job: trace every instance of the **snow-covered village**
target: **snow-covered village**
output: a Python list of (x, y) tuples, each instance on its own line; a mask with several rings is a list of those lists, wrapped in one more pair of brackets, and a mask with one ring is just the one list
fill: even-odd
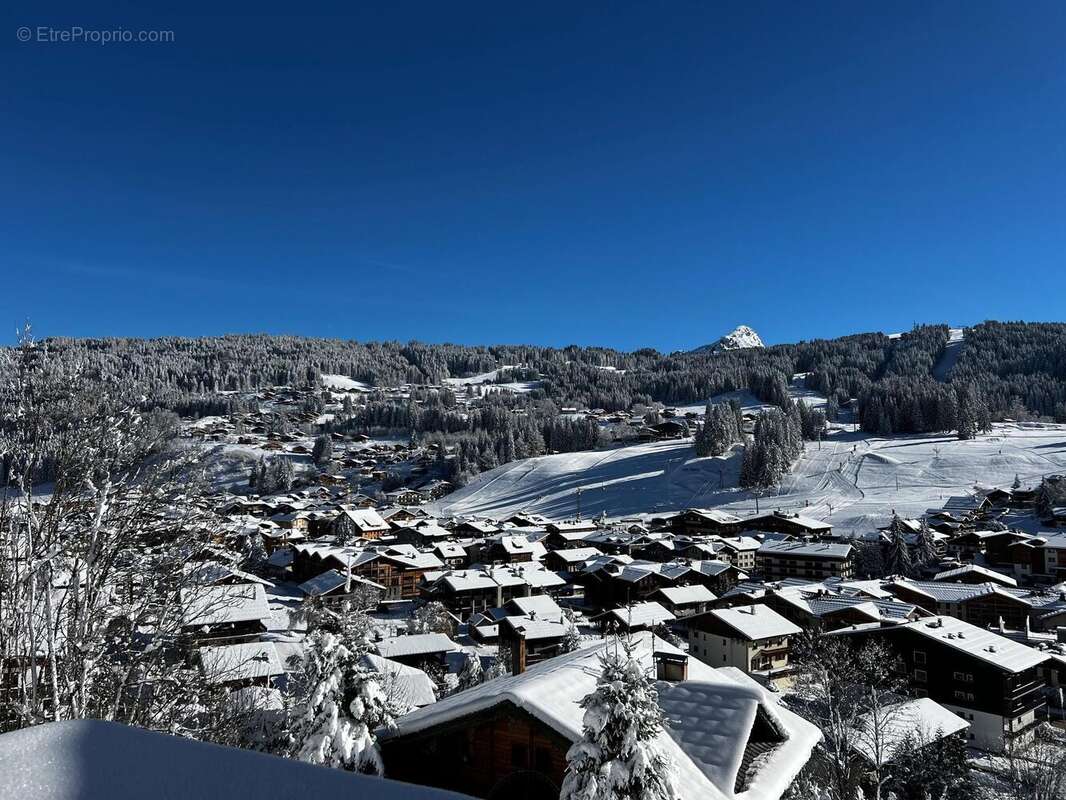
[(0, 439), (0, 800), (472, 800), (1066, 800), (1066, 166), (1066, 3), (893, 3), (427, 3), (92, 4), (14, 2), (9, 15), (0, 137)]

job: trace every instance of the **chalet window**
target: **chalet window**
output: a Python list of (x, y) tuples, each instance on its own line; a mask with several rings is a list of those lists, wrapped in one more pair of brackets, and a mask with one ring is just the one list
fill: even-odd
[(923, 682), (927, 682), (928, 679), (926, 670), (920, 669), (915, 669), (914, 673), (914, 677), (916, 681)]
[(537, 771), (544, 773), (551, 773), (551, 756), (547, 747), (537, 747), (535, 751), (535, 764)]
[(959, 671), (955, 671), (953, 674), (954, 679), (960, 681), (970, 683), (974, 682), (974, 677), (972, 673), (967, 673)]
[(525, 744), (512, 744), (511, 757), (511, 763), (513, 768), (526, 768), (528, 760), (527, 757), (527, 748)]
[(922, 665), (926, 664), (926, 654), (924, 651), (916, 650), (913, 653), (913, 659), (914, 663)]

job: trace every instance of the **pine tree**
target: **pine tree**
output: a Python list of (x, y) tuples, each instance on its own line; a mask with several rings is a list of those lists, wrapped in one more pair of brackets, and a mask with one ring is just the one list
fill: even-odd
[(573, 744), (567, 754), (568, 768), (560, 795), (561, 800), (664, 800), (677, 797), (673, 768), (654, 743), (664, 723), (654, 684), (637, 659), (631, 643), (623, 641), (611, 643), (600, 657), (601, 672), (595, 690), (579, 703), (584, 710), (582, 739)]
[(910, 551), (906, 539), (906, 528), (900, 518), (894, 514), (889, 534), (890, 538), (886, 563), (887, 573), (908, 576), (912, 570), (912, 563)]
[(934, 536), (928, 525), (927, 521), (923, 518), (921, 522), (921, 526), (917, 536), (917, 544), (914, 555), (915, 566), (922, 567), (927, 565), (935, 561), (937, 557)]
[(300, 679), (300, 703), (293, 728), (293, 757), (306, 762), (370, 774), (382, 775), (383, 767), (373, 734), (377, 727), (392, 723), (387, 700), (376, 674), (360, 663), (360, 654), (344, 643), (339, 632), (318, 628), (310, 633), (306, 640), (304, 669)]
[(460, 691), (471, 688), (482, 683), (485, 679), (485, 673), (482, 666), (480, 658), (476, 653), (467, 653), (464, 665), (458, 676), (458, 685), (457, 690)]
[(332, 437), (328, 434), (322, 434), (316, 438), (313, 447), (311, 457), (313, 463), (319, 466), (323, 466), (329, 463), (332, 457), (333, 449)]
[(560, 653), (567, 653), (575, 651), (581, 647), (581, 638), (577, 626), (573, 611), (567, 607), (563, 611), (566, 631), (560, 643), (559, 650)]

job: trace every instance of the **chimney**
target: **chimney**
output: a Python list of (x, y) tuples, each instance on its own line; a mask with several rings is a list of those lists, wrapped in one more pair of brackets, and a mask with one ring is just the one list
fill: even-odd
[(519, 635), (516, 641), (512, 643), (511, 652), (511, 667), (512, 675), (520, 675), (526, 670), (527, 646), (524, 637)]
[(654, 652), (653, 657), (656, 667), (656, 679), (660, 681), (677, 682), (687, 681), (688, 675), (688, 656), (683, 653)]

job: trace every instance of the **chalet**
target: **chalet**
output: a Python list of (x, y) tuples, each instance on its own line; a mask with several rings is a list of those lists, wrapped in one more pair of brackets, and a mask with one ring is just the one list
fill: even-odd
[(972, 522), (987, 513), (992, 506), (987, 496), (976, 495), (962, 495), (949, 497), (940, 509), (930, 509), (926, 511), (929, 515), (964, 523)]
[(938, 616), (903, 625), (886, 628), (861, 628), (840, 630), (836, 635), (880, 636), (891, 645), (899, 656), (913, 692), (917, 697), (930, 697), (970, 723), (969, 744), (980, 749), (998, 752), (1029, 738), (1045, 705), (1039, 667), (1049, 658), (1046, 654), (974, 625), (948, 616)]
[(791, 639), (803, 632), (800, 628), (767, 606), (759, 604), (712, 610), (687, 618), (683, 623), (688, 630), (689, 652), (712, 667), (732, 666), (753, 677), (766, 685), (780, 688), (787, 684), (791, 671), (789, 656)]
[[(394, 726), (377, 734), (387, 774), (396, 779), (459, 791), (480, 798), (522, 797), (526, 800), (557, 800), (567, 763), (566, 752), (581, 736), (583, 710), (578, 702), (595, 689), (600, 657), (610, 644), (604, 643), (554, 658), (518, 674), (489, 681), (397, 719)], [(658, 701), (670, 723), (671, 733), (661, 732), (655, 742), (678, 774), (678, 797), (723, 800), (742, 794), (751, 800), (778, 800), (808, 760), (820, 736), (814, 727), (777, 703), (775, 697), (736, 672), (711, 669), (649, 634), (635, 636), (634, 658), (655, 676)]]
[(675, 515), (668, 520), (669, 527), (676, 532), (693, 535), (706, 534), (725, 536), (731, 536), (741, 532), (741, 518), (715, 509), (690, 508)]
[(701, 584), (684, 586), (666, 587), (656, 590), (651, 596), (652, 600), (659, 603), (668, 610), (676, 617), (685, 617), (705, 611), (710, 603), (714, 602), (717, 598), (711, 591)]
[(968, 562), (982, 558), (986, 563), (1008, 565), (1012, 563), (1012, 547), (1015, 543), (1031, 539), (1029, 535), (1015, 531), (971, 530), (955, 535), (946, 541), (946, 553)]
[(190, 643), (201, 644), (208, 642), (214, 645), (255, 641), (266, 631), (271, 614), (262, 583), (246, 583), (237, 585), (200, 586), (183, 589), (181, 593), (183, 634)]
[(567, 585), (565, 580), (555, 573), (545, 569), (536, 563), (484, 568), (427, 572), (420, 587), (421, 594), (428, 600), (437, 600), (443, 603), (454, 613), (464, 619), (476, 613), (502, 606), (511, 599), (558, 592)]
[(742, 519), (740, 525), (740, 532), (755, 531), (760, 531), (780, 533), (799, 537), (808, 536), (816, 537), (829, 536), (833, 527), (828, 523), (817, 520), (797, 514), (775, 511), (771, 513)]
[(376, 510), (368, 508), (343, 507), (333, 523), (334, 533), (346, 530), (361, 538), (368, 539), (377, 539), (390, 530), (389, 524), (380, 516)]
[(298, 589), (308, 598), (319, 600), (326, 606), (335, 607), (342, 606), (344, 602), (356, 599), (363, 600), (369, 592), (372, 597), (383, 597), (387, 594), (385, 586), (355, 575), (349, 577), (336, 570), (329, 570), (299, 585)]
[(443, 665), (447, 654), (462, 649), (446, 635), (439, 633), (427, 633), (390, 637), (374, 643), (378, 655), (399, 663), (421, 668), (422, 664), (433, 663)]
[(997, 583), (941, 583), (930, 580), (911, 580), (901, 578), (888, 583), (887, 588), (903, 601), (917, 605), (936, 614), (947, 615), (984, 627), (1002, 623), (1009, 627), (1020, 628), (1030, 625), (1036, 629), (1054, 628), (1066, 614), (1066, 599), (1061, 592), (1045, 592), (1001, 586)]
[(1034, 536), (1016, 539), (1007, 546), (1007, 558), (1016, 575), (1021, 577), (1044, 578), (1054, 581), (1059, 581), (1066, 577), (1066, 534), (1056, 531), (1044, 531)]
[(871, 597), (860, 593), (830, 588), (825, 584), (812, 584), (805, 586), (776, 587), (767, 590), (760, 601), (806, 630), (820, 632), (836, 630), (852, 625), (875, 623), (883, 625), (903, 624), (930, 615), (928, 611), (914, 604), (899, 601), (891, 597)]
[(461, 543), (450, 541), (440, 542), (434, 546), (432, 551), (447, 569), (463, 569), (469, 565), (469, 558), (466, 550)]
[(604, 555), (596, 547), (581, 547), (572, 549), (550, 550), (545, 555), (543, 561), (546, 568), (569, 575), (575, 575), (581, 572), (584, 566), (592, 559)]
[(675, 619), (675, 615), (657, 602), (648, 601), (610, 610), (590, 619), (604, 632), (620, 631), (625, 632), (645, 631), (653, 629), (659, 625), (671, 622)]
[(1014, 578), (981, 566), (973, 564), (967, 564), (938, 572), (933, 576), (933, 581), (942, 582), (974, 584), (987, 583), (994, 583), (1002, 586), (1017, 587), (1017, 582)]
[(850, 544), (834, 543), (810, 543), (799, 541), (777, 541), (764, 541), (756, 554), (757, 570), (765, 579), (781, 579), (791, 577), (799, 577), (817, 581), (832, 577), (847, 579), (853, 576), (853, 549)]
[(401, 488), (384, 493), (388, 503), (403, 506), (414, 506), (420, 504), (424, 499), (417, 490), (408, 488)]
[(274, 644), (270, 642), (250, 642), (199, 648), (197, 655), (208, 684), (234, 689), (250, 686), (270, 687), (272, 680), (285, 672)]
[(498, 639), (501, 647), (506, 648), (511, 653), (511, 666), (512, 674), (521, 674), (526, 668), (542, 661), (559, 655), (561, 646), (569, 630), (569, 625), (562, 621), (555, 621), (534, 616), (505, 616), (498, 622)]
[(538, 560), (545, 554), (544, 544), (532, 542), (525, 536), (503, 534), (487, 542), (482, 549), (481, 557), (484, 562), (496, 564), (526, 563)]
[(731, 564), (741, 571), (746, 572), (751, 572), (755, 570), (757, 565), (757, 554), (762, 544), (759, 540), (748, 536), (722, 537), (714, 537), (712, 542), (715, 546), (716, 553), (715, 558)]

